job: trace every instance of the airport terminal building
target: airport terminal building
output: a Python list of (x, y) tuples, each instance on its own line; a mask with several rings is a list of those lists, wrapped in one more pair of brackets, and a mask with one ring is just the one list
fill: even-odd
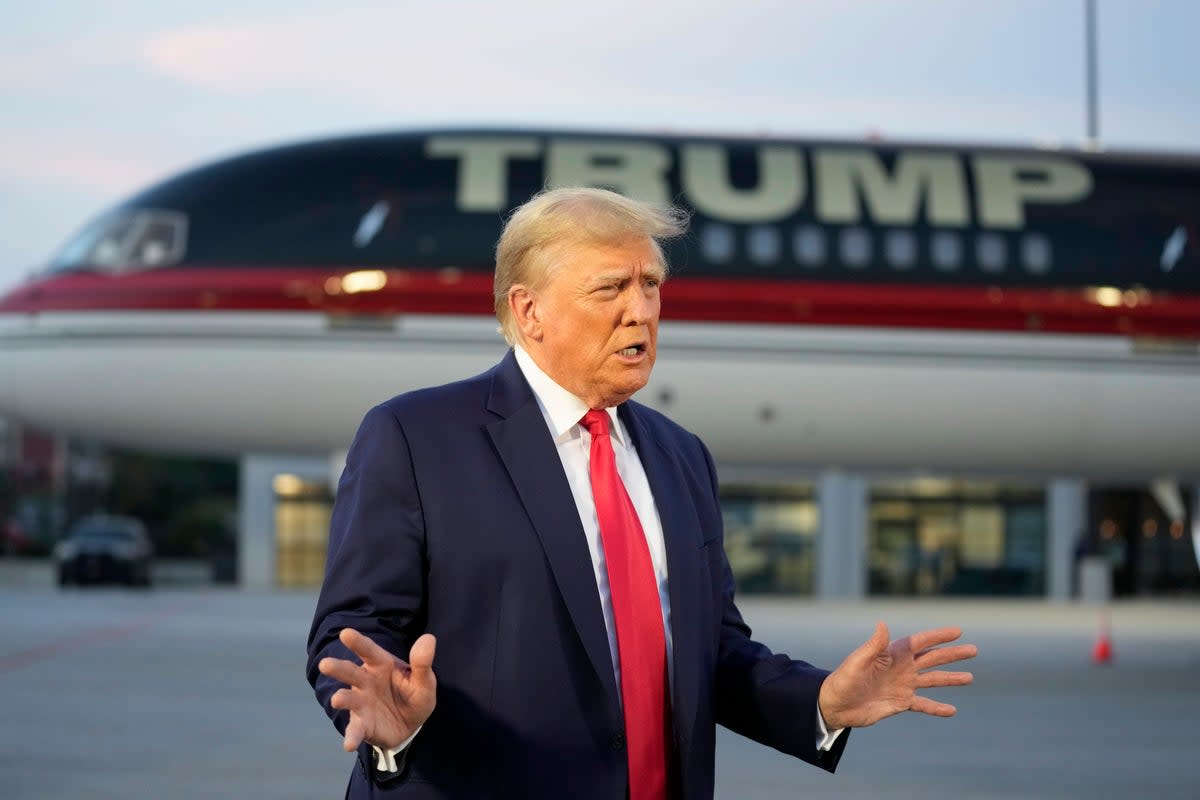
[[(1193, 594), (1200, 590), (1195, 551), (1198, 487), (1166, 483), (1154, 485), (1094, 485), (1081, 478), (1006, 480), (988, 476), (890, 476), (836, 469), (765, 475), (763, 471), (717, 466), (724, 478), (721, 490), (727, 553), (740, 591), (847, 600), (869, 597), (984, 596), (1025, 596), (1067, 601), (1077, 595), (1081, 559), (1096, 555), (1111, 562), (1112, 589), (1117, 596)], [(241, 581), (246, 586), (309, 587), (319, 585), (323, 572), (332, 498), (328, 460), (252, 456), (242, 460)]]

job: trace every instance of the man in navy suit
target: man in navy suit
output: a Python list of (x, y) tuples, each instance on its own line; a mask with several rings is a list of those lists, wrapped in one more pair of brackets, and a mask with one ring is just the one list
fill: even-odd
[(836, 767), (851, 728), (866, 726), (905, 710), (949, 717), (955, 708), (915, 694), (918, 689), (969, 683), (971, 674), (933, 669), (975, 655), (973, 645), (947, 645), (960, 635), (952, 628), (922, 632), (890, 643), (885, 625), (831, 673), (781, 655), (754, 641), (734, 604), (732, 575), (724, 553), (716, 474), (710, 455), (698, 437), (631, 399), (651, 376), (665, 267), (660, 241), (683, 233), (687, 220), (678, 210), (642, 204), (601, 189), (564, 189), (541, 193), (511, 215), (497, 248), (495, 308), (512, 350), (496, 367), (474, 378), (393, 398), (368, 412), (349, 452), (334, 507), (326, 575), (309, 640), (308, 675), (319, 699), (358, 758), (348, 797), (707, 800), (713, 796), (715, 723), (831, 771)]

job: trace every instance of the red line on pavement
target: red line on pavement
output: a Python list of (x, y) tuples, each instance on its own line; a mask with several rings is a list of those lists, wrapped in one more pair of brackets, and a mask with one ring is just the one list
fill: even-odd
[(20, 669), (62, 655), (81, 650), (92, 645), (124, 639), (149, 629), (155, 624), (178, 612), (179, 608), (171, 608), (147, 614), (125, 623), (106, 626), (80, 634), (70, 636), (0, 657), (0, 674)]

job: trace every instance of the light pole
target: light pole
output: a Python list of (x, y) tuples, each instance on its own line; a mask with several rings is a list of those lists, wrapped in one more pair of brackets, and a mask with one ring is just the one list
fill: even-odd
[(1096, 0), (1084, 0), (1085, 10), (1085, 43), (1086, 121), (1087, 129), (1085, 145), (1088, 149), (1100, 149), (1098, 106), (1097, 30), (1096, 19)]

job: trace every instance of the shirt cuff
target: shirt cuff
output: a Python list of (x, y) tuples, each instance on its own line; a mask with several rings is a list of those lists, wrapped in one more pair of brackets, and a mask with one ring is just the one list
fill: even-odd
[(395, 758), (399, 754), (409, 746), (421, 730), (421, 725), (403, 742), (394, 748), (384, 749), (375, 745), (371, 745), (375, 758), (376, 771), (390, 773), (395, 773), (399, 771)]
[(841, 728), (830, 731), (818, 706), (816, 714), (816, 728), (817, 748), (818, 752), (827, 752), (831, 750), (845, 729)]

